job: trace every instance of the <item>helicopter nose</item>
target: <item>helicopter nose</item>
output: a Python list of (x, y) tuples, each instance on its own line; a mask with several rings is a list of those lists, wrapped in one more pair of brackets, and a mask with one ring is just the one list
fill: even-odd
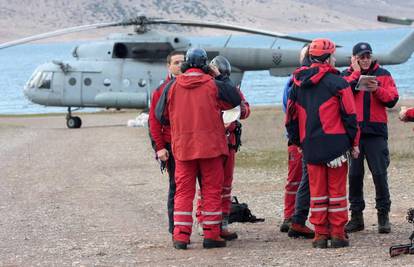
[(33, 97), (33, 91), (30, 87), (29, 89), (29, 86), (25, 85), (23, 89), (23, 92), (25, 96), (28, 100), (32, 101)]
[(23, 92), (25, 96), (30, 102), (42, 105), (47, 105), (48, 103), (48, 94), (44, 92), (42, 92), (33, 87), (25, 86), (23, 90)]

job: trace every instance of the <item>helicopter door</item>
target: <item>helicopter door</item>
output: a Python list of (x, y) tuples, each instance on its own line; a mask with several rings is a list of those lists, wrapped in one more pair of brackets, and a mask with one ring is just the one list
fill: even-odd
[(69, 72), (65, 77), (64, 90), (63, 95), (64, 105), (71, 106), (79, 107), (82, 106), (81, 92), (82, 84), (82, 73), (80, 72)]

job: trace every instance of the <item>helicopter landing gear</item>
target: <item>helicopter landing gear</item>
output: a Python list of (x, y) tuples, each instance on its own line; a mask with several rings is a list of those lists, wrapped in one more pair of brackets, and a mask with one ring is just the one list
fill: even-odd
[(72, 129), (73, 128), (80, 128), (82, 124), (80, 117), (74, 116), (72, 116), (71, 111), (71, 107), (68, 107), (68, 114), (66, 116), (66, 123), (67, 127)]

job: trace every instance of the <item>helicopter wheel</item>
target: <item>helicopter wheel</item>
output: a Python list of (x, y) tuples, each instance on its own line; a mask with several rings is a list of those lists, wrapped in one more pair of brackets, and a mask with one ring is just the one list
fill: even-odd
[(76, 117), (70, 117), (68, 118), (66, 123), (68, 128), (80, 128), (82, 124), (82, 122), (80, 118), (81, 117), (74, 116)]

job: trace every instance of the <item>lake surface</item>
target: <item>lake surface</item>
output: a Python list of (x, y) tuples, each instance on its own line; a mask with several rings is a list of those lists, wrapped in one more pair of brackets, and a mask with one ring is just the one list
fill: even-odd
[[(39, 44), (28, 44), (7, 49), (0, 50), (0, 114), (26, 114), (60, 112), (66, 112), (66, 108), (56, 107), (44, 107), (30, 102), (23, 96), (23, 87), (36, 67), (41, 64), (53, 60), (70, 60), (72, 48), (82, 42), (67, 42), (65, 43)], [(397, 29), (344, 32), (304, 33), (292, 35), (308, 38), (326, 37), (331, 39), (350, 51), (355, 43), (365, 40), (371, 44), (375, 53), (385, 52), (392, 48), (406, 35), (410, 32), (410, 28), (395, 28)], [(242, 89), (248, 101), (253, 105), (275, 105), (281, 103), (284, 85), (287, 77), (271, 77), (266, 70), (257, 72), (246, 72), (242, 84)], [(414, 67), (414, 61), (411, 57), (405, 64), (391, 66), (386, 66), (395, 79), (401, 98), (414, 98), (414, 88), (411, 84), (414, 78), (412, 71)], [(269, 37), (233, 36), (228, 46), (237, 47), (270, 47), (275, 39)], [(228, 37), (200, 37), (191, 39), (193, 43), (203, 46), (223, 46)], [(278, 40), (275, 47), (279, 46), (288, 48), (301, 47), (302, 44), (284, 40)], [(93, 111), (97, 109), (85, 109)]]

